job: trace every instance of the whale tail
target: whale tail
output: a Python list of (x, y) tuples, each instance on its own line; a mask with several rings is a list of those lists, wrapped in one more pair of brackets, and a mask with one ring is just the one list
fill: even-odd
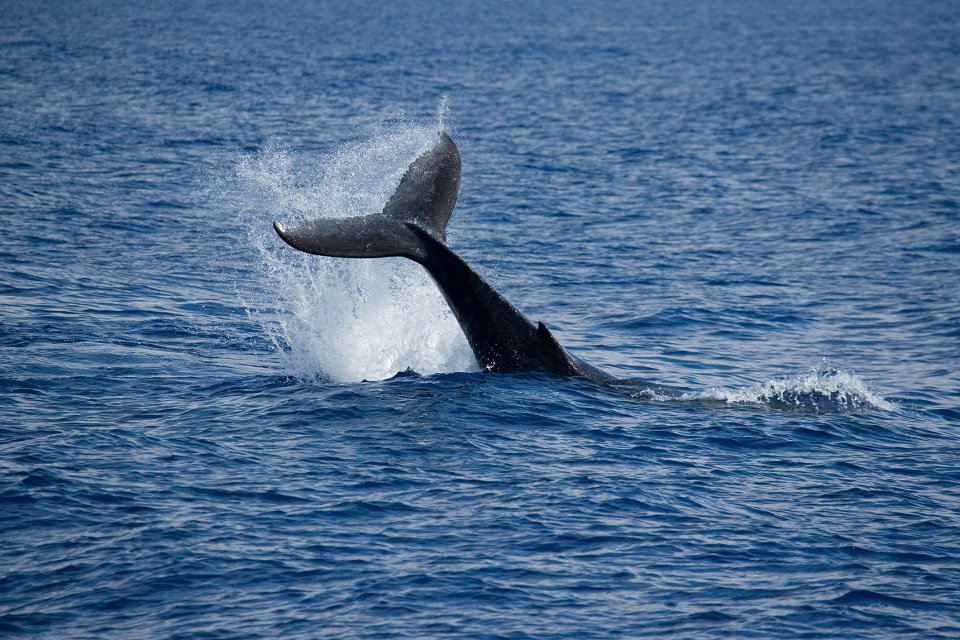
[(295, 248), (308, 253), (348, 258), (405, 257), (420, 263), (434, 280), (457, 320), (482, 369), (502, 373), (540, 371), (560, 376), (580, 375), (606, 381), (610, 376), (568, 354), (542, 322), (534, 325), (445, 244), (445, 228), (457, 200), (460, 178), (460, 157), (456, 146), (447, 134), (441, 132), (435, 147), (420, 155), (410, 166), (381, 213), (345, 219), (315, 219), (290, 228), (274, 223), (275, 229), (282, 239)]
[(380, 213), (350, 218), (322, 218), (309, 220), (290, 228), (274, 221), (274, 229), (284, 241), (298, 250), (319, 255), (351, 258), (406, 257), (422, 263), (426, 259), (427, 249), (420, 231), (441, 242), (445, 242), (445, 228), (456, 203), (459, 189), (461, 165), (459, 152), (455, 143), (445, 132), (440, 132), (437, 143), (411, 163), (393, 194)]

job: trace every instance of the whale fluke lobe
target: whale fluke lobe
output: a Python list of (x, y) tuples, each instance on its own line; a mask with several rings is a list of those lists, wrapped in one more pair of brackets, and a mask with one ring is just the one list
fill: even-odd
[(325, 218), (310, 220), (291, 228), (276, 222), (274, 227), (278, 235), (291, 246), (301, 251), (318, 255), (349, 258), (372, 258), (398, 256), (414, 258), (416, 238), (412, 236), (404, 224), (386, 217), (381, 214), (367, 216), (339, 219)]
[(459, 190), (461, 166), (459, 152), (453, 140), (444, 132), (440, 132), (438, 142), (411, 163), (393, 194), (380, 213), (350, 218), (320, 218), (307, 221), (290, 228), (275, 221), (274, 228), (283, 240), (298, 250), (319, 255), (350, 258), (368, 258), (402, 256), (416, 260), (423, 254), (423, 248), (416, 234), (411, 233), (407, 225), (411, 224), (444, 242), (446, 226), (457, 200)]
[(417, 158), (408, 168), (395, 191), (381, 213), (390, 218), (412, 223), (445, 241), (445, 228), (456, 204), (460, 186), (461, 162), (458, 148), (446, 132), (441, 131), (434, 147)]
[(558, 376), (581, 376), (604, 381), (613, 380), (609, 375), (572, 356), (561, 346), (543, 323), (533, 324), (445, 244), (445, 230), (459, 193), (461, 163), (457, 146), (445, 132), (440, 132), (438, 143), (411, 163), (393, 194), (380, 213), (344, 219), (321, 218), (307, 221), (290, 228), (275, 222), (274, 227), (279, 236), (292, 247), (313, 254), (348, 258), (405, 257), (420, 263), (434, 280), (458, 321), (482, 370), (500, 373), (543, 372)]

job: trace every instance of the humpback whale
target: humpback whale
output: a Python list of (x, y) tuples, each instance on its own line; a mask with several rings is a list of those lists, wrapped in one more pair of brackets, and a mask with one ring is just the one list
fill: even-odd
[(542, 322), (532, 323), (461, 258), (446, 245), (445, 230), (459, 193), (461, 162), (457, 146), (447, 133), (441, 131), (437, 143), (410, 164), (396, 189), (380, 213), (350, 218), (321, 218), (306, 221), (290, 227), (274, 222), (275, 231), (291, 247), (312, 254), (348, 258), (405, 257), (422, 265), (435, 282), (456, 318), (481, 368), (486, 371), (498, 373), (542, 372), (560, 377), (580, 376), (603, 382), (618, 382), (615, 378), (569, 353)]

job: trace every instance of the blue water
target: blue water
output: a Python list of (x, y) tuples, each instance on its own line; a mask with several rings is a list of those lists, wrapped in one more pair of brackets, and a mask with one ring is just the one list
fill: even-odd
[[(15, 638), (655, 638), (960, 638), (960, 10), (955, 2), (743, 2), (529, 3), (0, 3), (0, 588), (0, 636)], [(432, 283), (411, 262), (328, 260), (294, 252), (274, 237), (269, 222), (378, 211), (402, 173), (442, 125), (458, 141), (463, 159), (462, 195), (449, 229), (450, 244), (534, 321), (543, 320), (573, 353), (617, 375), (678, 388), (684, 396), (670, 399), (576, 379), (482, 374)]]

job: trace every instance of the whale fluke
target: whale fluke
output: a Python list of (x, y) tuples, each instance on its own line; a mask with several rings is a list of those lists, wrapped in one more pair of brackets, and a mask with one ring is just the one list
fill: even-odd
[(274, 221), (274, 228), (283, 240), (298, 250), (319, 255), (350, 258), (369, 258), (399, 256), (415, 259), (423, 255), (424, 250), (418, 236), (410, 231), (407, 225), (413, 225), (441, 241), (445, 241), (445, 229), (458, 197), (461, 164), (458, 149), (447, 133), (440, 132), (439, 141), (429, 150), (418, 157), (408, 168), (395, 191), (380, 213), (350, 218), (325, 218), (310, 220), (291, 228)]
[(274, 227), (282, 239), (296, 249), (314, 254), (348, 258), (405, 257), (420, 263), (433, 278), (458, 321), (482, 370), (500, 373), (539, 371), (559, 376), (582, 376), (609, 382), (613, 377), (567, 353), (543, 323), (533, 324), (445, 244), (445, 229), (458, 197), (461, 164), (457, 145), (442, 131), (435, 145), (412, 162), (381, 213), (342, 219), (314, 219), (290, 228), (275, 222)]

